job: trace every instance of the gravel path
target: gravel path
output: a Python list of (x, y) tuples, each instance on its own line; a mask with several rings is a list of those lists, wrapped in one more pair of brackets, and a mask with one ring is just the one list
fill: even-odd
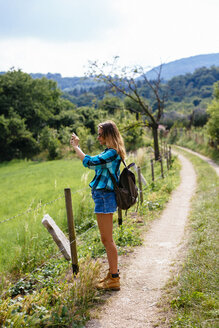
[(219, 176), (219, 166), (211, 159), (205, 156), (191, 150), (190, 149), (178, 146), (176, 146), (180, 149), (182, 149), (191, 153), (192, 154), (193, 154), (199, 157), (210, 164), (215, 170), (218, 176)]
[(140, 328), (154, 327), (158, 317), (158, 308), (155, 304), (160, 300), (162, 289), (170, 277), (173, 262), (180, 258), (180, 251), (184, 245), (183, 240), (185, 227), (190, 208), (190, 201), (196, 187), (196, 175), (191, 162), (181, 155), (178, 155), (182, 164), (181, 177), (181, 182), (178, 188), (173, 192), (172, 196), (160, 218), (154, 221), (151, 225), (150, 229), (145, 235), (145, 240), (143, 246), (136, 248), (133, 254), (130, 255), (128, 263), (120, 265), (121, 289), (119, 292), (112, 292), (108, 294), (109, 299), (99, 310), (99, 318), (90, 320), (86, 326), (88, 328), (97, 327), (108, 328)]

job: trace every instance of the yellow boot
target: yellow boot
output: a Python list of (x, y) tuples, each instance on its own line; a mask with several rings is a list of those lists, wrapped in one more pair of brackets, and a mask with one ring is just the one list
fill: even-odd
[(108, 272), (106, 276), (106, 277), (100, 280), (99, 283), (103, 283), (105, 280), (109, 279), (111, 275), (109, 270), (108, 268)]
[(120, 290), (120, 277), (113, 278), (111, 273), (108, 273), (107, 277), (101, 281), (96, 285), (97, 289), (108, 290)]

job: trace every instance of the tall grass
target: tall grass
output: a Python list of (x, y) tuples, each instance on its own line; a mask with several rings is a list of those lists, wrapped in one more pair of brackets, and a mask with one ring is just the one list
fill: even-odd
[(197, 190), (192, 202), (192, 208), (189, 219), (190, 236), (188, 246), (187, 256), (181, 272), (174, 280), (170, 291), (169, 304), (172, 308), (172, 319), (168, 326), (175, 328), (184, 327), (195, 328), (209, 328), (218, 327), (219, 322), (218, 313), (219, 308), (218, 277), (219, 268), (218, 253), (218, 237), (219, 233), (218, 229), (219, 197), (218, 189), (219, 185), (219, 180), (213, 168), (196, 156), (184, 152), (193, 163), (198, 177), (198, 185)]
[[(43, 271), (32, 277), (33, 286), (31, 286), (30, 280), (26, 282), (24, 281), (18, 286), (11, 288), (10, 293), (20, 294), (16, 298), (6, 297), (0, 299), (0, 327), (12, 327), (16, 328), (25, 327), (33, 327), (37, 328), (48, 327), (84, 327), (84, 323), (89, 317), (89, 305), (91, 301), (98, 300), (98, 293), (95, 287), (100, 269), (100, 264), (97, 262), (95, 263), (88, 258), (86, 258), (80, 261), (80, 271), (75, 280), (72, 275), (66, 276), (66, 271), (59, 269), (59, 263), (55, 261), (46, 267)], [(42, 287), (36, 285), (36, 280)]]

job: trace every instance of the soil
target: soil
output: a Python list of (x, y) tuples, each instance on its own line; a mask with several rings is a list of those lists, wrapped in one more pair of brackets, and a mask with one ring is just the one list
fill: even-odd
[(185, 229), (190, 208), (190, 201), (195, 191), (196, 185), (196, 175), (193, 167), (190, 161), (178, 153), (182, 166), (181, 173), (181, 182), (177, 189), (172, 193), (172, 196), (160, 218), (152, 222), (150, 228), (145, 234), (143, 246), (135, 248), (134, 252), (125, 260), (121, 258), (120, 265), (121, 291), (116, 292), (109, 292), (105, 294), (105, 303), (99, 307), (93, 315), (93, 319), (86, 324), (86, 328), (119, 328), (139, 328), (158, 327), (159, 313), (159, 303), (162, 296), (162, 291), (172, 274), (173, 268), (173, 264), (179, 262), (183, 256), (186, 242), (186, 238)]

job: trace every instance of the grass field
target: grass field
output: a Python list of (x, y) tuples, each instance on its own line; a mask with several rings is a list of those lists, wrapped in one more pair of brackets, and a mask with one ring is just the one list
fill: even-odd
[[(84, 168), (79, 160), (65, 160), (37, 163), (29, 161), (17, 161), (0, 165), (0, 221), (9, 220), (0, 224), (0, 271), (17, 270), (23, 269), (27, 262), (31, 261), (31, 267), (47, 257), (53, 251), (54, 245), (50, 243), (49, 235), (45, 228), (41, 223), (44, 214), (48, 213), (65, 232), (67, 228), (67, 224), (65, 208), (64, 188), (71, 188), (73, 207), (76, 213), (81, 194), (88, 195), (89, 191), (88, 184), (83, 181), (83, 176), (90, 174), (90, 180), (93, 172), (90, 172)], [(80, 193), (75, 191), (83, 189)]]
[(80, 161), (75, 159), (76, 160), (64, 160), (44, 162), (40, 163), (29, 161), (13, 161), (7, 164), (0, 164), (0, 189), (1, 193), (0, 200), (0, 218), (5, 218), (10, 217), (27, 210), (31, 208), (35, 208), (40, 204), (44, 204), (55, 199), (64, 194), (64, 189), (69, 187), (74, 191), (81, 188), (81, 176), (87, 170), (82, 166)]

